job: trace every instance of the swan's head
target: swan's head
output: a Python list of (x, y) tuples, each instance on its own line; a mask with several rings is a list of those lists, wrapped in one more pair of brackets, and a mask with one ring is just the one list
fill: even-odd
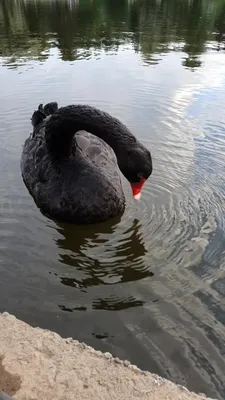
[(124, 150), (121, 156), (122, 159), (119, 164), (121, 171), (130, 183), (134, 199), (139, 200), (141, 196), (141, 191), (144, 184), (149, 177), (152, 173), (153, 168), (152, 163), (152, 159), (151, 154), (148, 149), (147, 149), (139, 143), (135, 143), (131, 148)]

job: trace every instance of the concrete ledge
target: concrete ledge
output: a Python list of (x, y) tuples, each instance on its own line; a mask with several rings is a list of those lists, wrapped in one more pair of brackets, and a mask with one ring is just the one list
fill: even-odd
[(6, 312), (0, 315), (0, 389), (12, 395), (18, 400), (120, 400), (131, 400), (136, 399), (147, 400), (195, 400), (207, 399), (204, 395), (198, 395), (190, 392), (186, 389), (160, 377), (140, 370), (128, 362), (113, 358), (111, 354), (96, 351), (90, 347), (71, 338), (63, 339), (56, 333), (32, 327)]

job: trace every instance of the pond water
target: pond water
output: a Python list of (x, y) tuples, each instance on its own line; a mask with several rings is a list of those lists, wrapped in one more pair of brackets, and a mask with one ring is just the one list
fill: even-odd
[[(79, 0), (31, 0), (0, 0), (0, 122), (0, 275), (0, 311), (7, 311), (34, 325), (55, 330), (65, 337), (71, 336), (116, 356), (128, 359), (142, 368), (159, 374), (196, 391), (221, 399), (225, 399), (225, 213), (224, 206), (225, 184), (225, 4), (223, 0)], [(128, 181), (123, 179), (127, 202), (123, 217), (99, 225), (80, 227), (57, 223), (43, 216), (37, 208), (23, 183), (20, 172), (20, 158), (23, 143), (31, 131), (31, 114), (38, 104), (57, 100), (60, 106), (75, 103), (88, 103), (109, 112), (122, 120), (151, 151), (154, 164), (154, 172), (143, 190), (142, 200), (138, 203), (133, 201)]]

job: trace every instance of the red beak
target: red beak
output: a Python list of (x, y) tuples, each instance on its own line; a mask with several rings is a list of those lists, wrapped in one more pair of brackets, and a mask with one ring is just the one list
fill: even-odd
[(134, 199), (139, 200), (141, 195), (141, 191), (144, 184), (146, 180), (145, 178), (142, 178), (140, 182), (136, 183), (131, 183), (131, 186), (133, 194)]

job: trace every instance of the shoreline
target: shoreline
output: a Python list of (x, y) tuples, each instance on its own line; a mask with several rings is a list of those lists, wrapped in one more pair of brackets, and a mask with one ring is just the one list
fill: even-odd
[(149, 400), (204, 400), (209, 399), (203, 394), (197, 394), (189, 391), (185, 388), (159, 376), (142, 370), (129, 362), (115, 358), (109, 353), (102, 353), (85, 344), (71, 338), (64, 339), (57, 333), (39, 328), (34, 328), (6, 312), (0, 315), (0, 390), (4, 391), (17, 400), (38, 400), (42, 399), (51, 400), (91, 400), (95, 399), (102, 400), (130, 400), (134, 399)]

